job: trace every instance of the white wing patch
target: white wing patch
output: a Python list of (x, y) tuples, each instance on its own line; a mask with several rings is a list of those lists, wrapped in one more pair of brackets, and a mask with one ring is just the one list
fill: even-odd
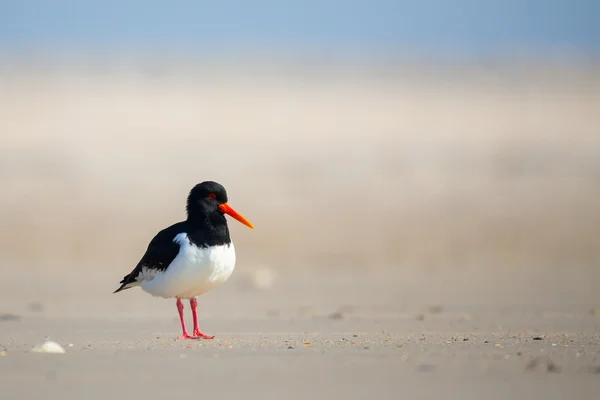
[(186, 231), (181, 233), (175, 236), (175, 237), (173, 240), (174, 243), (176, 243), (181, 246), (188, 245), (190, 244)]
[(154, 279), (158, 274), (161, 274), (165, 272), (154, 268), (143, 267), (141, 271), (136, 278), (136, 281), (140, 282), (143, 281), (150, 281)]

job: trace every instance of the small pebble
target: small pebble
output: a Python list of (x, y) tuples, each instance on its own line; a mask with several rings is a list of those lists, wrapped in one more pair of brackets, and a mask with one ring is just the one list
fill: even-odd
[(345, 317), (343, 313), (339, 311), (337, 311), (330, 314), (329, 317), (331, 319), (337, 320), (344, 319)]
[(553, 362), (549, 361), (547, 364), (547, 371), (550, 372), (560, 372), (560, 368), (555, 364)]
[(0, 314), (0, 321), (16, 321), (20, 320), (21, 317), (15, 314), (9, 313), (3, 313), (5, 314)]

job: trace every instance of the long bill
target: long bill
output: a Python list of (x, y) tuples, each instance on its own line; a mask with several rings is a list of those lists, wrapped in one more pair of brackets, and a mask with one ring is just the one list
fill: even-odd
[(226, 203), (219, 205), (220, 210), (224, 213), (229, 215), (233, 218), (252, 229), (254, 229), (254, 228), (253, 224), (240, 214), (236, 211), (230, 206)]

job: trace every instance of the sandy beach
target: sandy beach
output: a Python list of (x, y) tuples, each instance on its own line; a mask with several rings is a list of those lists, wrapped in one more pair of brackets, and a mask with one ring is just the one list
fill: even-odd
[[(435, 68), (413, 65), (363, 67), (266, 65), (154, 64), (144, 66), (121, 63), (4, 63), (0, 75), (0, 175), (3, 183), (0, 218), (0, 399), (71, 399), (211, 397), (221, 399), (391, 398), (430, 399), (596, 399), (600, 390), (600, 140), (600, 84), (597, 65), (539, 64)], [(156, 231), (184, 217), (185, 196), (194, 183), (215, 179), (228, 189), (231, 205), (255, 224), (254, 232), (233, 221), (229, 224), (238, 255), (236, 270), (227, 283), (198, 299), (202, 330), (217, 337), (211, 341), (180, 341), (175, 301), (153, 298), (138, 289), (112, 295), (122, 277), (131, 271)], [(66, 354), (39, 354), (30, 350), (48, 339), (61, 344)], [(207, 143), (216, 144), (221, 151), (207, 151)]]
[[(533, 398), (562, 399), (572, 396), (583, 399), (593, 399), (600, 388), (598, 358), (598, 322), (589, 317), (563, 313), (547, 317), (522, 313), (517, 314), (496, 313), (494, 321), (480, 321), (475, 314), (470, 314), (479, 322), (461, 321), (446, 313), (419, 321), (409, 317), (335, 320), (326, 318), (293, 318), (205, 319), (202, 324), (218, 335), (213, 341), (181, 341), (174, 339), (178, 327), (173, 319), (144, 318), (140, 317), (104, 319), (34, 318), (17, 322), (3, 322), (1, 341), (9, 348), (0, 362), (4, 398), (81, 398), (100, 399), (108, 397), (157, 398), (168, 396), (185, 397), (192, 395), (226, 398), (328, 398), (340, 396), (356, 399), (372, 397), (396, 398), (399, 394), (413, 398), (457, 398), (478, 399)], [(50, 332), (65, 345), (66, 354), (29, 354), (29, 346), (39, 341), (41, 332)]]

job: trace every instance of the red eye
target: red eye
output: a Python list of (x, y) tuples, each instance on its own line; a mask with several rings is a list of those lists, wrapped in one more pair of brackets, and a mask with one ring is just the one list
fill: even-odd
[(216, 195), (213, 193), (209, 193), (208, 197), (211, 199), (216, 199)]

